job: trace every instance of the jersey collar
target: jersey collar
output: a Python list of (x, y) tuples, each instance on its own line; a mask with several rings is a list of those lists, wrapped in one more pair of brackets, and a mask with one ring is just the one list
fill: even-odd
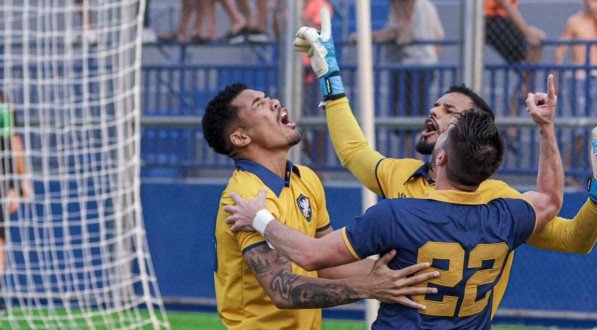
[(240, 170), (252, 173), (258, 177), (268, 188), (278, 196), (279, 196), (284, 187), (289, 187), (291, 174), (293, 172), (300, 177), (300, 172), (297, 166), (294, 165), (291, 161), (287, 160), (286, 167), (285, 176), (284, 180), (259, 163), (248, 160), (237, 160), (234, 162), (236, 168)]
[(405, 184), (411, 180), (416, 178), (420, 176), (425, 178), (429, 184), (434, 184), (435, 182), (429, 173), (429, 163), (426, 162), (420, 167), (409, 177), (407, 179), (404, 183)]
[(440, 190), (430, 189), (424, 194), (422, 198), (425, 199), (434, 200), (453, 204), (472, 205), (477, 205), (484, 204), (484, 202), (479, 191), (468, 192), (452, 190)]

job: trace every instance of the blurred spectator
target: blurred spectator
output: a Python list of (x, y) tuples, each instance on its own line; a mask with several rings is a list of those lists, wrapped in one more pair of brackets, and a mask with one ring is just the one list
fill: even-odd
[[(319, 108), (320, 96), (319, 82), (310, 66), (310, 59), (306, 54), (302, 54), (302, 62), (304, 69), (304, 78), (305, 86), (304, 95), (305, 113), (316, 116), (323, 114)], [(314, 135), (305, 137), (303, 144), (304, 151), (314, 163), (321, 164), (325, 161), (325, 154), (326, 150), (325, 145), (327, 137), (327, 129), (311, 130)], [(333, 16), (333, 7), (327, 0), (306, 0), (304, 3), (302, 17), (302, 25), (316, 28), (317, 30), (321, 29), (320, 9), (323, 7), (328, 7), (331, 16)]]
[[(179, 24), (175, 32), (167, 33), (159, 36), (159, 40), (163, 42), (177, 41), (184, 44), (189, 43), (194, 43), (199, 44), (218, 39), (217, 32), (216, 10), (215, 8), (216, 0), (182, 0), (181, 17)], [(244, 38), (243, 34), (248, 23), (237, 7), (235, 0), (219, 0), (230, 17), (230, 30), (224, 37), (232, 44), (244, 42)], [(195, 18), (191, 33), (188, 32), (190, 21)]]
[[(445, 34), (444, 29), (438, 14), (436, 6), (429, 0), (390, 0), (390, 9), (387, 22), (384, 29), (372, 32), (372, 40), (379, 42), (389, 42), (386, 52), (386, 58), (389, 62), (419, 66), (415, 68), (402, 68), (391, 71), (391, 80), (390, 89), (391, 93), (390, 106), (391, 115), (398, 116), (427, 116), (429, 108), (428, 104), (430, 88), (434, 78), (434, 68), (425, 68), (438, 62), (441, 47), (433, 44), (416, 44), (416, 41), (444, 40)], [(413, 155), (411, 132), (407, 132), (404, 145), (406, 156)], [(356, 40), (356, 35), (350, 37), (351, 42)]]
[(267, 32), (268, 14), (268, 0), (255, 0), (254, 3), (256, 8), (252, 8), (248, 0), (239, 0), (239, 5), (242, 12), (243, 12), (248, 23), (246, 31), (245, 31), (247, 40), (251, 42), (266, 42), (270, 40), (270, 38)]
[[(561, 39), (566, 41), (571, 40), (576, 40), (593, 41), (597, 40), (597, 0), (582, 0), (584, 6), (583, 10), (571, 16), (568, 20), (562, 35)], [(593, 44), (590, 46), (586, 44), (580, 44), (572, 46), (571, 63), (578, 65), (583, 65), (588, 62), (593, 66), (597, 65), (597, 45)], [(558, 47), (555, 54), (555, 61), (558, 65), (563, 63), (569, 46), (564, 44)], [(580, 69), (575, 72), (575, 78), (584, 79), (588, 76), (585, 69)], [(588, 74), (593, 78), (597, 78), (597, 73), (594, 69)], [(586, 58), (587, 51), (587, 47), (591, 47), (590, 52), (590, 59)]]
[(143, 43), (152, 43), (157, 41), (157, 36), (153, 29), (151, 28), (150, 21), (150, 0), (146, 0), (146, 4), (145, 8), (143, 25), (142, 40)]
[[(320, 9), (323, 7), (327, 7), (330, 13), (330, 16), (333, 16), (333, 6), (326, 0), (306, 0), (304, 3), (302, 18), (302, 25), (316, 28), (318, 30), (322, 29), (321, 28)], [(310, 67), (310, 60), (306, 54), (303, 54), (302, 61), (305, 66), (305, 82), (308, 84), (313, 84), (317, 80), (313, 71)], [(320, 95), (318, 90), (316, 95)]]
[(177, 41), (180, 43), (185, 44), (191, 42), (192, 37), (188, 32), (188, 27), (191, 20), (194, 14), (196, 14), (199, 9), (199, 4), (200, 0), (182, 0), (181, 15), (180, 19), (179, 24), (175, 32), (170, 32), (159, 36), (158, 39), (162, 42), (166, 42)]
[(216, 0), (199, 0), (196, 4), (196, 15), (192, 29), (191, 36), (191, 43), (199, 44), (213, 41), (218, 39), (216, 12)]
[[(246, 35), (249, 22), (244, 16), (237, 5), (236, 0), (219, 0), (227, 13), (230, 19), (231, 24), (230, 29), (223, 37), (231, 44), (238, 44), (246, 41)], [(215, 11), (214, 14), (215, 17)]]
[[(540, 41), (545, 38), (545, 33), (536, 27), (527, 24), (520, 12), (518, 8), (518, 0), (485, 0), (485, 19), (486, 31), (485, 39), (488, 44), (493, 47), (508, 64), (519, 63), (537, 63), (541, 60), (543, 49)], [(530, 72), (523, 70), (520, 77), (520, 84), (514, 88), (510, 99), (510, 116), (518, 116), (520, 105), (524, 104), (524, 99), (531, 89), (531, 77)], [(519, 148), (517, 138), (518, 134), (516, 129), (509, 129), (507, 133), (507, 146), (510, 151), (517, 153)]]
[(79, 14), (81, 18), (82, 24), (82, 32), (74, 37), (70, 42), (73, 44), (77, 44), (81, 43), (82, 39), (82, 35), (84, 35), (85, 39), (89, 45), (96, 45), (98, 40), (97, 35), (94, 28), (93, 17), (92, 12), (90, 7), (89, 9), (89, 1), (83, 0), (75, 0), (75, 2), (79, 7)]
[[(572, 101), (570, 106), (570, 110), (563, 114), (568, 117), (587, 116), (592, 116), (593, 114), (587, 100), (597, 100), (597, 44), (579, 44), (572, 46), (571, 61), (574, 65), (583, 65), (590, 64), (592, 69), (582, 68), (574, 71), (574, 73), (563, 78), (570, 81), (569, 97)], [(584, 10), (572, 15), (568, 20), (562, 35), (561, 39), (565, 41), (573, 40), (592, 41), (597, 41), (597, 0), (583, 0)], [(564, 149), (564, 161), (567, 168), (574, 166), (582, 167), (586, 148), (584, 144), (584, 129), (578, 129), (573, 132), (574, 143), (567, 143), (568, 147)], [(556, 63), (563, 64), (568, 50), (568, 45), (564, 44), (559, 46), (556, 50), (554, 58)], [(566, 177), (566, 183), (568, 186), (580, 184), (570, 177)], [(590, 58), (586, 58), (588, 47), (590, 47)], [(588, 83), (589, 89), (585, 88)], [(591, 95), (586, 95), (587, 91)]]
[(497, 51), (507, 63), (518, 63), (522, 62), (535, 63), (540, 62), (542, 55), (542, 51), (541, 40), (545, 38), (545, 33), (541, 30), (534, 26), (528, 25), (518, 9), (518, 0), (485, 0), (486, 38), (486, 42), (497, 50)]

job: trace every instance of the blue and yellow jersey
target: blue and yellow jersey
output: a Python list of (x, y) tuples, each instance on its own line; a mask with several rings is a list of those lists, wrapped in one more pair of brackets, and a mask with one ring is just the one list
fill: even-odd
[[(267, 208), (277, 218), (288, 226), (313, 237), (319, 232), (330, 227), (323, 186), (314, 172), (306, 167), (294, 165), (288, 161), (285, 180), (281, 178), (257, 163), (245, 160), (235, 161), (236, 168), (221, 197), (216, 222), (216, 254), (217, 258), (214, 278), (218, 312), (223, 323), (228, 329), (321, 329), (321, 309), (277, 309), (267, 294), (262, 288), (243, 257), (244, 253), (257, 246), (267, 244), (262, 236), (255, 232), (244, 232), (232, 233), (229, 225), (224, 222), (230, 214), (223, 210), (224, 206), (235, 204), (229, 195), (234, 191), (244, 198), (254, 198), (262, 187), (267, 189)], [(317, 272), (309, 272), (292, 263), (292, 273), (317, 278)]]
[(431, 270), (440, 271), (440, 277), (420, 285), (436, 287), (439, 293), (414, 298), (428, 308), (422, 312), (397, 304), (381, 304), (374, 327), (380, 329), (490, 329), (493, 288), (502, 274), (506, 260), (511, 251), (526, 241), (533, 232), (535, 224), (535, 212), (531, 205), (523, 199), (498, 199), (486, 204), (480, 192), (465, 192), (442, 190), (428, 192), (419, 198), (387, 199), (372, 207), (352, 224), (343, 229), (345, 242), (352, 254), (358, 259), (396, 249), (398, 255), (388, 264), (391, 269), (401, 269), (420, 262), (431, 262)]
[[(381, 196), (388, 198), (421, 198), (430, 191), (435, 190), (434, 182), (430, 178), (427, 165), (422, 161), (414, 159), (404, 159), (386, 158), (370, 147), (358, 124), (352, 112), (347, 98), (340, 99), (326, 102), (326, 117), (330, 135), (335, 150), (342, 164), (368, 189)], [(532, 246), (548, 250), (589, 254), (597, 241), (597, 204), (587, 201), (572, 221), (558, 217), (550, 221), (541, 232), (534, 234), (528, 241)], [(522, 195), (502, 181), (496, 180), (485, 180), (478, 189), (483, 203), (487, 203), (496, 198), (520, 198)], [(507, 286), (514, 253), (510, 253), (501, 277), (494, 290), (494, 298), (492, 315), (494, 315), (504, 295)]]

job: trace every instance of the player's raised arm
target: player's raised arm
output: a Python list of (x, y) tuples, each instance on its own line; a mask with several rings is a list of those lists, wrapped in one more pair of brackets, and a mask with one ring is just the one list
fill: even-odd
[(294, 44), (295, 51), (306, 53), (311, 59), (311, 65), (320, 80), (321, 90), (323, 98), (326, 102), (326, 115), (328, 128), (334, 148), (343, 166), (347, 168), (359, 181), (376, 194), (382, 194), (375, 175), (376, 166), (384, 157), (376, 151), (370, 147), (350, 107), (348, 100), (345, 96), (344, 88), (337, 60), (331, 29), (331, 21), (328, 9), (322, 8), (321, 13), (321, 35), (313, 27), (302, 27), (298, 30)]
[(540, 140), (540, 150), (537, 181), (536, 191), (527, 192), (524, 195), (531, 200), (536, 212), (537, 218), (537, 222), (535, 232), (542, 230), (546, 223), (555, 217), (560, 210), (563, 200), (564, 176), (562, 163), (555, 135), (554, 119), (557, 103), (557, 96), (555, 90), (553, 79), (553, 75), (549, 75), (547, 82), (548, 88), (547, 94), (543, 93), (530, 93), (526, 99), (527, 111), (539, 128)]

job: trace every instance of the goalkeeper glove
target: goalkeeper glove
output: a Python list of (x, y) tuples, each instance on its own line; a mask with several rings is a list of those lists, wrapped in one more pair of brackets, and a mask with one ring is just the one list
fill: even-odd
[(594, 203), (597, 203), (597, 127), (595, 127), (592, 132), (591, 156), (591, 161), (593, 174), (593, 178), (589, 178), (587, 188), (589, 192), (589, 196)]
[(323, 6), (320, 11), (321, 21), (321, 34), (315, 28), (303, 26), (298, 31), (293, 45), (295, 50), (301, 52), (305, 52), (311, 59), (311, 65), (315, 73), (320, 80), (321, 92), (325, 101), (337, 99), (345, 96), (344, 88), (341, 77), (335, 53), (335, 49), (331, 32), (331, 20), (329, 10)]

